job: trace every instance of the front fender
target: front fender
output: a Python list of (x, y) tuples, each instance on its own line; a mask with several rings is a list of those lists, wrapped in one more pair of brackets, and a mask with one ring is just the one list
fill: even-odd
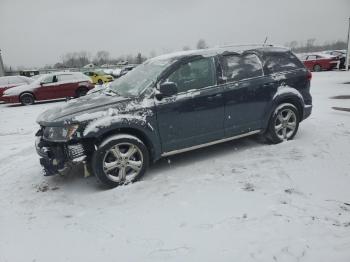
[(122, 129), (132, 130), (135, 133), (142, 136), (140, 139), (146, 139), (145, 143), (150, 143), (153, 151), (153, 159), (155, 160), (159, 158), (161, 154), (161, 146), (157, 130), (156, 129), (157, 125), (153, 116), (144, 116), (128, 114), (117, 114), (119, 115), (106, 116), (92, 121), (87, 124), (84, 130), (83, 135), (84, 138), (96, 138), (101, 137), (110, 132), (116, 131)]

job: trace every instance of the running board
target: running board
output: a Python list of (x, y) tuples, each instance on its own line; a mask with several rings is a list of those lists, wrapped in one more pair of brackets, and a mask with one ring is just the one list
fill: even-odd
[(239, 135), (227, 138), (214, 141), (207, 143), (194, 146), (177, 150), (169, 151), (171, 152), (166, 152), (161, 155), (161, 157), (164, 157), (181, 153), (194, 150), (197, 149), (213, 145), (241, 138), (259, 133), (262, 131), (260, 130), (257, 130), (253, 131)]
[(338, 107), (332, 107), (332, 109), (340, 111), (350, 112), (350, 108)]

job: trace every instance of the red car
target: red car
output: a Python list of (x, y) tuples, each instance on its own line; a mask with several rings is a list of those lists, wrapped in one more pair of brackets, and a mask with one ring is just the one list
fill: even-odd
[(3, 95), (4, 91), (10, 88), (15, 87), (20, 85), (24, 85), (32, 83), (34, 80), (30, 78), (22, 76), (3, 76), (5, 77), (0, 77), (0, 97)]
[(310, 55), (305, 55), (300, 59), (309, 70), (314, 71), (331, 70), (339, 66), (339, 58), (337, 57), (324, 54), (308, 54)]
[(3, 95), (0, 99), (1, 100), (7, 103), (21, 103), (24, 105), (31, 105), (36, 101), (57, 99), (61, 98), (72, 97), (79, 97), (85, 95), (89, 90), (94, 88), (94, 86), (91, 82), (90, 78), (79, 72), (64, 72), (58, 73), (47, 74), (40, 77), (36, 79), (33, 83), (26, 85), (18, 86), (5, 91)]

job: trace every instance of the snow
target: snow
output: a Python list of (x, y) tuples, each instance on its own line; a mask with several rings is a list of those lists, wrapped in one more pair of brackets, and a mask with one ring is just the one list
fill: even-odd
[[(275, 94), (273, 98), (274, 99), (278, 96), (280, 96), (284, 94), (288, 94), (292, 93), (299, 97), (303, 102), (304, 100), (304, 98), (303, 97), (298, 90), (295, 89), (288, 86), (282, 85), (283, 86), (279, 86), (276, 93)], [(285, 79), (284, 77), (283, 79)]]
[(0, 105), (0, 261), (132, 261), (329, 261), (346, 262), (350, 260), (350, 113), (332, 110), (332, 106), (350, 107), (350, 100), (329, 99), (333, 96), (350, 94), (350, 83), (350, 72), (321, 72), (313, 74), (311, 89), (314, 103), (313, 114), (302, 124), (295, 139), (278, 145), (267, 145), (254, 138), (247, 138), (218, 145), (164, 159), (153, 165), (141, 181), (124, 187), (108, 190), (98, 185), (94, 177), (83, 178), (83, 169), (78, 167), (66, 177), (43, 177), (34, 146), (34, 135), (38, 128), (35, 122), (37, 114), (65, 102), (41, 103), (29, 107)]
[(80, 72), (55, 72), (57, 73), (48, 74), (44, 74), (40, 77), (31, 83), (14, 87), (9, 89), (4, 92), (4, 95), (9, 96), (18, 95), (22, 93), (23, 92), (34, 92), (35, 90), (36, 89), (41, 87), (41, 86), (40, 82), (45, 78), (50, 75), (54, 75), (58, 76), (63, 75), (68, 75), (72, 77), (68, 80), (64, 80), (59, 82), (47, 83), (46, 86), (52, 85), (56, 85), (59, 83), (76, 83), (84, 81), (86, 82), (87, 81), (91, 82), (91, 79)]

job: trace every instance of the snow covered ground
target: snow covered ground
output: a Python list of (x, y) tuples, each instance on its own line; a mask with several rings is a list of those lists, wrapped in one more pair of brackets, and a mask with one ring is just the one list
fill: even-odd
[(312, 89), (314, 108), (312, 116), (302, 123), (295, 140), (276, 145), (266, 145), (253, 138), (238, 140), (165, 159), (154, 165), (140, 182), (112, 190), (105, 190), (98, 185), (94, 177), (84, 178), (80, 172), (71, 173), (69, 177), (43, 177), (34, 148), (34, 135), (37, 129), (36, 116), (43, 111), (64, 102), (42, 103), (27, 107), (0, 104), (0, 262), (43, 261), (238, 261), (350, 261), (350, 112), (333, 111), (332, 106), (350, 107), (350, 100), (336, 100), (329, 97), (339, 95), (350, 95), (350, 81), (350, 72), (322, 72), (313, 74)]

